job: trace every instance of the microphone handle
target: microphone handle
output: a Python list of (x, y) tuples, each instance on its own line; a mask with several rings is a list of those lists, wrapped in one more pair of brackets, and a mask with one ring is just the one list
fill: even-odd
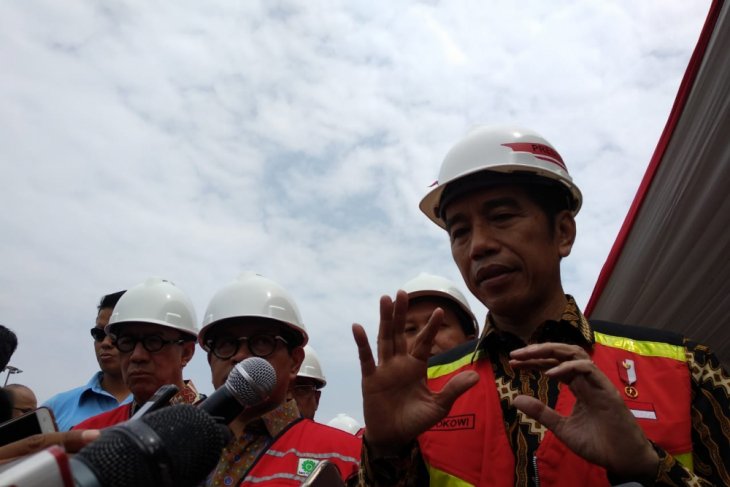
[(218, 423), (227, 425), (243, 411), (244, 407), (232, 393), (228, 389), (226, 384), (217, 390), (204, 400), (198, 407), (212, 416)]

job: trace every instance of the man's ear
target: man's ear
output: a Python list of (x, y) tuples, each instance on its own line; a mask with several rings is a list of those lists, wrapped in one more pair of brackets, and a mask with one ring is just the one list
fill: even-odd
[(294, 381), (300, 368), (304, 358), (304, 350), (302, 346), (298, 346), (293, 348), (290, 354), (292, 360), (291, 361), (290, 378), (292, 382)]
[(196, 342), (188, 341), (182, 344), (182, 366), (185, 367), (189, 363), (193, 356), (195, 351), (196, 346)]
[(566, 257), (570, 254), (576, 235), (576, 226), (573, 214), (568, 210), (563, 210), (556, 215), (555, 224), (555, 236), (558, 246), (558, 251), (561, 258)]

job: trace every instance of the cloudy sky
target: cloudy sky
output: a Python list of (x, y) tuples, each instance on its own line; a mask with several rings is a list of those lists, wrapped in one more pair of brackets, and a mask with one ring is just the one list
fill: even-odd
[[(341, 411), (361, 419), (359, 367), (350, 328), (357, 321), (375, 336), (379, 295), (391, 293), (422, 270), (459, 280), (445, 234), (419, 212), (417, 204), (435, 178), (444, 153), (472, 126), (484, 123), (515, 123), (536, 129), (557, 147), (584, 195), (577, 244), (563, 266), (564, 288), (585, 306), (663, 128), (710, 4), (709, 0), (499, 2), (495, 1), (361, 1), (133, 2), (8, 0), (0, 2), (0, 321), (17, 332), (21, 345), (10, 363), (25, 372), (10, 379), (33, 387), (41, 401), (60, 391), (83, 384), (97, 368), (90, 334), (99, 295), (133, 286), (151, 275), (169, 278), (190, 295), (200, 318), (214, 292), (244, 270), (254, 270), (280, 283), (295, 296), (328, 379), (318, 417), (324, 423)], [(203, 392), (211, 392), (210, 374), (201, 349), (185, 372)], [(486, 311), (470, 296), (481, 322)]]

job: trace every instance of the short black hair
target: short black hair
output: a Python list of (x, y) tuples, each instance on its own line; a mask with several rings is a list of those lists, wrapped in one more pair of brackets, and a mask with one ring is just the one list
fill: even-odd
[(98, 311), (102, 309), (109, 308), (114, 308), (117, 303), (122, 296), (127, 292), (125, 290), (120, 291), (102, 296), (99, 303), (97, 307)]
[(13, 354), (17, 348), (18, 342), (16, 334), (11, 330), (0, 324), (0, 372), (4, 370), (9, 362)]
[(511, 185), (524, 188), (528, 198), (542, 210), (547, 218), (551, 233), (553, 232), (557, 215), (564, 210), (573, 210), (576, 204), (568, 187), (554, 180), (533, 173), (523, 172), (503, 173), (492, 171), (482, 171), (458, 179), (448, 184), (444, 189), (439, 202), (439, 217), (444, 220), (446, 206), (465, 195), (483, 189)]

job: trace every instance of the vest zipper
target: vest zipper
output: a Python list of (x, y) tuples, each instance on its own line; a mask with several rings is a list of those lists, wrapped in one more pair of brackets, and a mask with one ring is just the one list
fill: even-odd
[(533, 454), (532, 460), (534, 472), (534, 483), (535, 487), (539, 487), (540, 485), (540, 480), (538, 472), (537, 456)]

